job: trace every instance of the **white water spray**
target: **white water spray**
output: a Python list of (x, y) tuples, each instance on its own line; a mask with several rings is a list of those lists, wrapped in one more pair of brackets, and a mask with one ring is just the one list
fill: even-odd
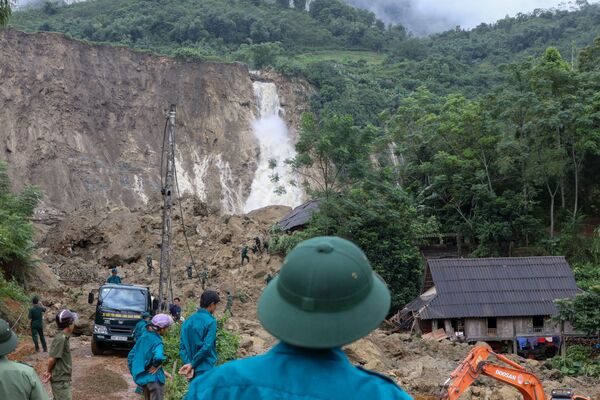
[[(252, 126), (254, 134), (258, 140), (260, 151), (258, 165), (251, 188), (251, 192), (245, 204), (244, 211), (247, 212), (270, 205), (283, 205), (294, 207), (302, 203), (303, 193), (301, 189), (289, 183), (297, 181), (289, 166), (285, 164), (285, 160), (294, 158), (296, 154), (288, 134), (287, 126), (279, 114), (281, 110), (277, 89), (275, 83), (265, 82), (254, 82), (253, 87), (258, 106), (258, 119), (253, 122)], [(283, 188), (285, 191), (274, 192), (278, 188)], [(277, 182), (273, 182), (275, 176), (279, 178)]]

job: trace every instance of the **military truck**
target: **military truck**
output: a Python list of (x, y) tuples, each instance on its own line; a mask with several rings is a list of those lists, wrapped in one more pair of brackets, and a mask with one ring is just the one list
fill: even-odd
[[(158, 307), (157, 299), (153, 300), (148, 287), (123, 284), (104, 284), (98, 290), (98, 296), (94, 321), (93, 334), (91, 345), (93, 355), (100, 355), (106, 350), (118, 348), (123, 349), (131, 348), (134, 343), (133, 333), (135, 325), (141, 320), (143, 311), (153, 315)], [(94, 293), (90, 292), (88, 296), (88, 304), (94, 304)]]

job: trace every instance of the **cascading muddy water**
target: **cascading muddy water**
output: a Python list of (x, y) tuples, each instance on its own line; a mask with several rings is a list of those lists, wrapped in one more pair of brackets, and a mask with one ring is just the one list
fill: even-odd
[(288, 129), (284, 121), (280, 116), (281, 108), (276, 86), (273, 82), (253, 82), (254, 92), (258, 106), (258, 118), (252, 123), (253, 132), (258, 141), (260, 150), (257, 170), (251, 188), (251, 192), (245, 204), (244, 211), (247, 212), (270, 205), (283, 205), (294, 207), (302, 203), (303, 193), (301, 189), (291, 184), (297, 180), (289, 167), (285, 164), (286, 160), (295, 157), (295, 151), (288, 135)]

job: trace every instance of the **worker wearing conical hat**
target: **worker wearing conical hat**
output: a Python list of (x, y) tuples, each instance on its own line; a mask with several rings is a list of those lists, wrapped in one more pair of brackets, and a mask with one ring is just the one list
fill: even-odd
[(300, 243), (286, 258), (280, 272), (265, 289), (258, 303), (258, 316), (263, 327), (281, 341), (266, 354), (227, 363), (192, 381), (186, 400), (207, 399), (217, 400), (294, 399), (370, 399), (407, 400), (411, 398), (388, 377), (353, 366), (340, 348), (365, 336), (378, 327), (388, 313), (390, 305), (390, 293), (382, 279), (374, 273), (364, 253), (353, 243), (337, 237), (318, 237)]

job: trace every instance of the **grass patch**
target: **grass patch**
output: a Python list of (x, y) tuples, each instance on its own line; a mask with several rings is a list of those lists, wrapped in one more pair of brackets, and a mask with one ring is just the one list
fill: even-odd
[(17, 332), (22, 334), (26, 332), (28, 328), (28, 321), (27, 308), (30, 299), (23, 289), (15, 280), (7, 281), (0, 272), (0, 318), (5, 319)]
[(357, 63), (358, 62), (363, 62), (369, 65), (379, 65), (383, 63), (385, 59), (385, 54), (371, 51), (357, 50), (325, 50), (321, 51), (317, 51), (309, 52), (295, 56), (294, 59), (305, 65), (316, 62), (329, 61), (334, 61), (345, 64)]

